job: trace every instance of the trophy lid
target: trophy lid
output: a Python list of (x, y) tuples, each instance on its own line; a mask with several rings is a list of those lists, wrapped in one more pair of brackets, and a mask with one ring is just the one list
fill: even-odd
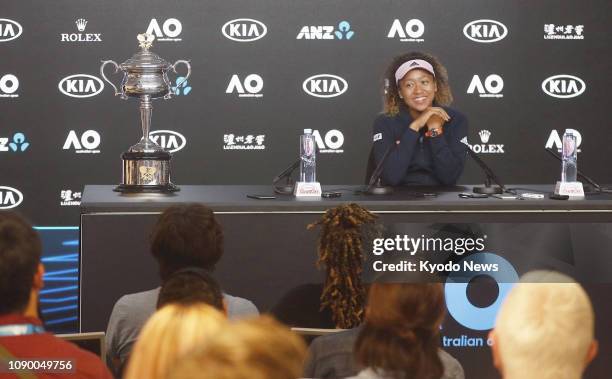
[(150, 51), (149, 50), (155, 38), (152, 34), (148, 34), (138, 34), (138, 39), (141, 50), (136, 53), (130, 58), (120, 65), (122, 69), (129, 71), (148, 71), (155, 72), (164, 70), (171, 66), (171, 64), (156, 54)]

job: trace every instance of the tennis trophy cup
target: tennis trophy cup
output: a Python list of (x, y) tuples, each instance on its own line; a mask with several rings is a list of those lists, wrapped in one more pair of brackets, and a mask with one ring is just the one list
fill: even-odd
[[(137, 38), (139, 42), (140, 50), (129, 59), (119, 65), (114, 60), (103, 60), (100, 69), (101, 77), (111, 85), (115, 92), (121, 99), (136, 98), (140, 99), (140, 114), (143, 136), (139, 142), (122, 154), (123, 165), (122, 182), (114, 191), (126, 193), (140, 193), (144, 192), (163, 193), (171, 193), (180, 189), (170, 181), (170, 165), (171, 153), (160, 146), (149, 138), (152, 113), (152, 100), (161, 98), (168, 99), (172, 98), (173, 90), (167, 74), (171, 69), (176, 74), (176, 66), (182, 63), (187, 67), (187, 72), (183, 80), (177, 83), (176, 88), (187, 80), (191, 72), (189, 61), (179, 59), (173, 65), (149, 50), (155, 38), (152, 34), (139, 34)], [(115, 67), (114, 73), (123, 72), (123, 78), (120, 85), (120, 90), (104, 75), (104, 67), (109, 64)]]

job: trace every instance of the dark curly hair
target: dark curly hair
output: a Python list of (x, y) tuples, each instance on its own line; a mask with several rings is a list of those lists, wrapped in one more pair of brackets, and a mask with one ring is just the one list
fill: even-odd
[(162, 214), (153, 228), (151, 239), (151, 250), (152, 254), (158, 262), (161, 280), (167, 279), (169, 275), (178, 270), (186, 267), (195, 266), (212, 272), (223, 253), (223, 234), (221, 226), (216, 220), (212, 210), (201, 204), (187, 204), (169, 207)]
[(437, 91), (434, 99), (434, 103), (439, 106), (447, 106), (451, 104), (453, 99), (448, 78), (448, 74), (446, 69), (437, 58), (430, 54), (421, 52), (410, 52), (395, 57), (385, 72), (384, 81), (384, 92), (383, 97), (384, 107), (383, 112), (390, 116), (395, 116), (399, 111), (399, 106), (405, 102), (399, 96), (399, 91), (395, 79), (395, 72), (402, 64), (410, 60), (419, 59), (429, 62), (434, 68)]
[(326, 278), (321, 297), (321, 310), (327, 307), (331, 310), (336, 327), (345, 329), (352, 328), (360, 324), (363, 318), (365, 298), (365, 291), (361, 276), (364, 261), (363, 244), (376, 233), (375, 222), (377, 217), (355, 203), (351, 203), (327, 210), (323, 217), (319, 221), (308, 225), (308, 230), (321, 225), (321, 231), (318, 243), (318, 256), (317, 267), (326, 269)]

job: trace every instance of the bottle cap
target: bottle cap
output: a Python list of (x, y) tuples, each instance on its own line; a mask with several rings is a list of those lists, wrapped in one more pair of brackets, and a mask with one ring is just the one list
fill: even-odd
[(312, 129), (304, 129), (304, 134), (312, 134)]

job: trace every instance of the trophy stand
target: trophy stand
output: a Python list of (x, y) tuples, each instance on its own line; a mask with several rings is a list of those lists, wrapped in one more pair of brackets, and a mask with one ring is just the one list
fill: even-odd
[(171, 154), (149, 138), (149, 134), (152, 115), (152, 101), (150, 95), (145, 95), (141, 97), (140, 108), (140, 114), (143, 136), (138, 143), (122, 154), (123, 166), (123, 182), (113, 190), (118, 192), (131, 193), (171, 193), (181, 190), (176, 186), (169, 179)]

